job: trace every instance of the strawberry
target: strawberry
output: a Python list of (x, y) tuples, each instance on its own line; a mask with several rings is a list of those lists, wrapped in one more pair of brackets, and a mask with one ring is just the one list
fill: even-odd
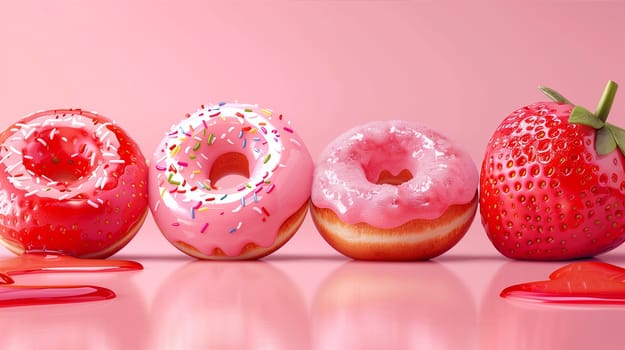
[(147, 212), (147, 177), (148, 169), (145, 158), (134, 141), (112, 121), (100, 115), (76, 109), (37, 112), (18, 121), (0, 133), (0, 242), (17, 254), (25, 252), (52, 252), (81, 257), (103, 258), (112, 255), (130, 241), (142, 224)]
[(572, 103), (554, 90), (544, 87), (540, 88), (554, 102), (539, 102), (518, 109), (504, 119), (488, 143), (480, 174), (480, 211), (482, 223), (489, 238), (498, 251), (510, 258), (530, 260), (562, 260), (589, 257), (611, 250), (625, 241), (625, 130), (606, 122), (617, 88), (616, 83), (609, 81), (595, 113)]

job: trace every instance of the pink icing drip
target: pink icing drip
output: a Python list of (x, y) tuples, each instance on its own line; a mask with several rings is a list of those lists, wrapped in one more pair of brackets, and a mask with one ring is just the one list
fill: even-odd
[[(229, 256), (237, 256), (249, 242), (264, 247), (272, 246), (283, 222), (308, 201), (312, 184), (313, 161), (302, 140), (291, 128), (287, 120), (277, 114), (261, 109), (254, 105), (226, 104), (221, 106), (207, 106), (172, 128), (171, 132), (161, 142), (154, 155), (153, 165), (150, 169), (150, 205), (156, 221), (163, 233), (170, 242), (182, 241), (193, 246), (205, 255), (211, 255), (216, 247)], [(212, 165), (219, 156), (231, 152), (241, 153), (247, 158), (250, 166), (250, 177), (247, 182), (228, 188), (210, 189), (197, 182), (205, 183)], [(175, 144), (171, 141), (180, 137), (181, 129), (187, 134), (174, 157), (178, 172), (187, 181), (187, 186), (176, 185), (176, 178), (168, 178), (165, 155), (167, 150)], [(192, 195), (175, 191), (198, 184)], [(230, 198), (245, 193), (242, 200), (230, 201)], [(215, 142), (207, 145), (212, 133)], [(266, 123), (258, 124), (259, 119), (266, 119)], [(189, 125), (195, 126), (191, 132)]]
[[(315, 206), (331, 209), (346, 223), (366, 222), (379, 228), (393, 228), (415, 219), (437, 219), (451, 205), (468, 203), (475, 196), (478, 180), (477, 168), (468, 154), (437, 132), (425, 126), (405, 121), (371, 122), (352, 129), (340, 136), (323, 151), (315, 170), (311, 199)], [(376, 184), (379, 174), (384, 170), (396, 175), (406, 168), (414, 178), (398, 185), (386, 184)]]

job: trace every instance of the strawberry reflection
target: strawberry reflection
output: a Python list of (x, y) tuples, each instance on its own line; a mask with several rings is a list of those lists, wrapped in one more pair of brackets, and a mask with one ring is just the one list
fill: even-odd
[(496, 274), (487, 291), (482, 306), (480, 333), (481, 349), (548, 349), (552, 350), (565, 349), (589, 349), (598, 347), (602, 349), (623, 349), (622, 325), (625, 324), (625, 308), (621, 306), (597, 306), (573, 304), (554, 305), (500, 298), (499, 294), (504, 288), (521, 283), (548, 279), (549, 273), (569, 263), (542, 263), (515, 261), (504, 264)]
[(268, 263), (257, 261), (223, 262), (210, 261), (195, 261), (174, 272), (164, 283), (158, 293), (153, 305), (152, 349), (246, 349), (250, 348), (263, 349), (307, 349), (309, 345), (309, 326), (306, 307), (298, 290), (288, 277)]
[(138, 290), (132, 280), (132, 273), (107, 274), (80, 273), (69, 276), (65, 274), (16, 277), (16, 282), (20, 284), (37, 285), (75, 285), (88, 283), (108, 288), (114, 291), (117, 297), (103, 301), (57, 305), (10, 307), (0, 309), (0, 328), (2, 332), (0, 339), (0, 346), (3, 350), (12, 349), (62, 349), (67, 350), (78, 349), (82, 350), (97, 349), (146, 349), (145, 334), (148, 328), (147, 310)]
[(333, 273), (322, 285), (315, 298), (313, 306), (313, 337), (315, 349), (475, 349), (477, 344), (477, 321), (476, 308), (470, 294), (465, 285), (450, 271), (437, 262), (426, 262), (414, 264), (400, 263), (349, 262)]

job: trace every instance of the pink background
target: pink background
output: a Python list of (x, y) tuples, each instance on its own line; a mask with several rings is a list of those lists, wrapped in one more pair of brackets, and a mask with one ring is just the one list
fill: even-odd
[[(593, 109), (608, 78), (624, 84), (613, 107), (611, 122), (625, 126), (625, 3), (617, 1), (507, 1), (496, 4), (453, 1), (342, 1), (211, 2), (207, 1), (25, 1), (0, 3), (0, 129), (23, 115), (39, 109), (77, 107), (94, 110), (116, 120), (137, 141), (148, 158), (169, 126), (203, 103), (235, 100), (269, 107), (288, 116), (316, 159), (323, 147), (344, 130), (367, 121), (390, 119), (418, 120), (441, 131), (465, 147), (479, 167), (486, 142), (501, 119), (518, 106), (544, 99), (536, 87), (543, 84), (557, 89), (575, 102)], [(497, 292), (508, 284), (543, 278), (559, 264), (511, 262), (499, 256), (487, 240), (478, 217), (464, 239), (446, 255), (426, 264), (377, 264), (348, 262), (321, 239), (309, 218), (293, 239), (266, 263), (212, 264), (193, 263), (165, 241), (150, 217), (137, 236), (117, 257), (140, 260), (147, 269), (121, 277), (28, 276), (19, 281), (93, 283), (112, 287), (120, 296), (114, 302), (72, 306), (0, 310), (0, 319), (36, 320), (49, 343), (88, 348), (104, 338), (149, 348), (188, 348), (191, 343), (203, 348), (209, 344), (193, 338), (209, 325), (216, 337), (234, 333), (230, 343), (210, 343), (219, 348), (259, 347), (279, 338), (276, 347), (365, 348), (376, 344), (364, 336), (385, 325), (396, 348), (425, 344), (432, 348), (541, 348), (527, 339), (549, 335), (548, 348), (581, 346), (596, 341), (595, 336), (566, 338), (557, 324), (564, 321), (572, 329), (593, 327), (609, 346), (616, 344), (609, 325), (622, 324), (623, 309), (536, 309), (515, 306), (497, 299)], [(288, 312), (277, 313), (268, 326), (262, 318), (267, 313), (250, 304), (204, 303), (205, 312), (197, 313), (197, 305), (178, 300), (178, 293), (192, 301), (219, 292), (202, 285), (200, 277), (245, 293), (250, 288), (258, 288), (268, 306), (283, 307), (284, 300), (277, 299), (257, 281), (224, 276), (221, 272), (264, 277), (282, 291), (293, 291)], [(372, 301), (359, 308), (380, 318), (341, 323), (339, 315), (348, 315), (359, 298), (352, 285), (376, 286), (382, 283), (394, 286), (392, 292), (369, 290)], [(94, 314), (82, 339), (60, 338), (64, 320), (79, 316), (85, 310)], [(110, 326), (116, 311), (133, 309), (127, 305), (139, 305), (126, 325)], [(29, 343), (18, 334), (29, 330), (10, 323), (15, 336), (10, 344), (21, 349)], [(616, 263), (625, 263), (625, 246), (600, 257)], [(233, 325), (230, 329), (213, 314), (222, 311)], [(452, 330), (442, 313), (460, 317)], [(425, 308), (411, 303), (414, 294), (428, 301)], [(534, 322), (540, 322), (553, 331), (537, 330)], [(441, 300), (437, 287), (450, 294)], [(433, 287), (425, 288), (415, 278)], [(181, 291), (170, 286), (187, 286)]]

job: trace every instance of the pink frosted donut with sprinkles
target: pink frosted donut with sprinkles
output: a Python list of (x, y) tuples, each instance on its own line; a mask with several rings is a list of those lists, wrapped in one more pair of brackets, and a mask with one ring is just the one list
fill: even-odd
[(148, 165), (137, 144), (113, 121), (96, 113), (77, 109), (60, 109), (36, 112), (23, 118), (0, 133), (0, 225), (0, 240), (8, 249), (17, 254), (32, 252), (50, 252), (89, 258), (105, 258), (115, 253), (131, 240), (143, 223), (148, 211)]
[[(293, 129), (290, 122), (281, 115), (255, 105), (232, 103), (220, 103), (202, 107), (174, 126), (157, 147), (149, 173), (150, 208), (157, 224), (168, 241), (181, 251), (198, 259), (225, 260), (256, 259), (270, 254), (286, 243), (300, 227), (306, 215), (312, 183), (313, 162), (305, 144)], [(228, 183), (219, 180), (232, 179), (235, 174), (237, 181)]]

